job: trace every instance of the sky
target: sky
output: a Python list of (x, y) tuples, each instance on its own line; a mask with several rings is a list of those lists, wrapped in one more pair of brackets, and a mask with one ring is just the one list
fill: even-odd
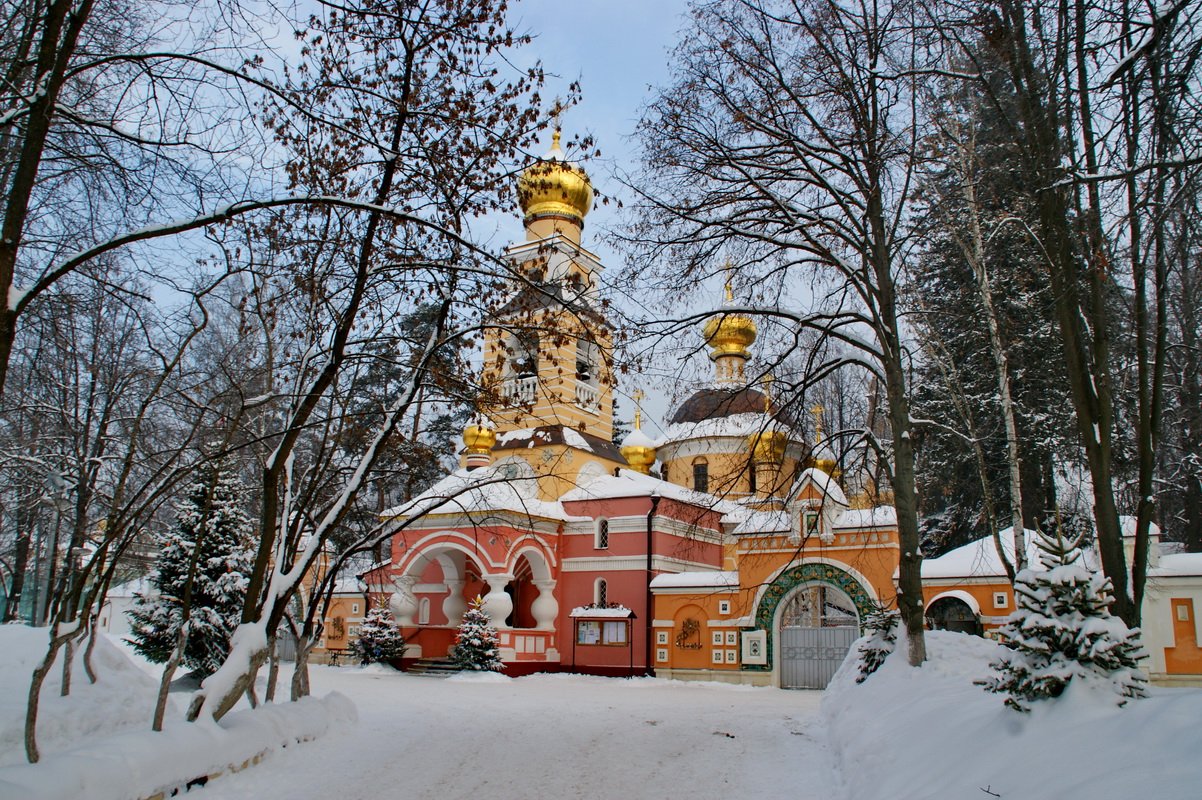
[[(669, 55), (685, 22), (687, 0), (519, 0), (510, 7), (517, 29), (530, 32), (537, 38), (527, 50), (532, 58), (540, 59), (548, 74), (546, 98), (565, 95), (568, 84), (577, 78), (582, 84), (583, 101), (562, 117), (565, 141), (578, 134), (593, 134), (602, 156), (584, 164), (598, 192), (622, 199), (622, 189), (614, 174), (633, 172), (637, 165), (637, 151), (632, 136), (651, 87), (665, 84), (669, 76)], [(623, 270), (622, 257), (601, 239), (607, 228), (621, 224), (614, 205), (598, 205), (587, 218), (583, 244), (600, 257), (610, 277)], [(656, 423), (668, 413), (671, 400), (666, 390), (638, 377), (624, 380), (619, 388), (619, 416), (629, 421), (633, 413), (633, 403), (627, 396), (641, 382), (648, 395), (644, 403), (647, 425), (653, 436), (659, 431)], [(520, 228), (515, 224), (508, 233), (517, 240)]]

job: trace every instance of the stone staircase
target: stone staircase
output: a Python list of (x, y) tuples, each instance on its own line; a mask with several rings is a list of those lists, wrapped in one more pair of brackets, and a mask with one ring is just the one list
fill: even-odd
[(448, 659), (444, 658), (420, 658), (410, 665), (406, 671), (410, 674), (432, 677), (444, 678), (459, 672), (460, 668)]

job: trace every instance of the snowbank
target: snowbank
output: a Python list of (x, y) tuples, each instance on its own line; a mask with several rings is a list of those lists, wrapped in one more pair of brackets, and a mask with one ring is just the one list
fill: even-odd
[(159, 683), (118, 645), (104, 636), (97, 640), (93, 660), (99, 681), (90, 685), (82, 665), (82, 649), (75, 654), (71, 695), (59, 697), (62, 655), (44, 684), (39, 706), (38, 739), (41, 762), (25, 764), (23, 737), (26, 699), (32, 670), (46, 653), (48, 630), (16, 625), (0, 626), (0, 799), (47, 800), (51, 798), (101, 800), (136, 800), (257, 761), (271, 751), (320, 736), (333, 725), (357, 719), (354, 703), (338, 693), (294, 703), (271, 704), (230, 714), (219, 723), (186, 723), (178, 706), (169, 700), (165, 730), (159, 734), (149, 730)]
[(209, 776), (258, 762), (267, 752), (321, 736), (335, 723), (352, 722), (358, 717), (354, 704), (343, 695), (332, 693), (323, 698), (307, 698), (295, 703), (272, 704), (230, 714), (218, 724), (177, 722), (159, 734), (145, 729), (101, 738), (43, 759), (40, 763), (0, 768), (0, 797), (28, 800), (69, 800), (86, 797), (90, 800), (135, 800), (204, 780)]
[[(93, 661), (100, 681), (94, 685), (90, 683), (84, 669), (82, 648), (76, 651), (72, 671), (71, 696), (60, 697), (63, 651), (44, 682), (39, 703), (38, 744), (42, 756), (60, 751), (77, 742), (99, 734), (106, 734), (127, 729), (149, 727), (158, 687), (157, 681), (142, 670), (114, 643), (101, 636), (95, 647)], [(0, 766), (24, 763), (24, 723), (30, 680), (35, 667), (45, 655), (49, 642), (48, 629), (14, 625), (0, 626)], [(169, 708), (168, 715), (179, 715)]]
[(821, 709), (847, 797), (934, 800), (997, 796), (1033, 800), (1068, 797), (1102, 800), (1136, 797), (1160, 798), (1194, 796), (1202, 779), (1202, 762), (1197, 757), (1197, 721), (1202, 718), (1202, 690), (1151, 688), (1149, 697), (1118, 708), (1113, 694), (1072, 685), (1060, 699), (1036, 704), (1028, 715), (1003, 707), (1003, 696), (986, 693), (972, 681), (986, 676), (999, 644), (977, 637), (937, 631), (926, 633), (929, 661), (917, 670), (908, 667), (903, 645), (863, 684), (854, 683), (857, 671), (854, 659), (848, 659), (830, 684)]

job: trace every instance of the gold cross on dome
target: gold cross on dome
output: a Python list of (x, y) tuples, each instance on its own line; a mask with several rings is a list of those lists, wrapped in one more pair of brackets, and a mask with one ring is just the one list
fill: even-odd
[(765, 397), (765, 413), (771, 412), (771, 394), (774, 381), (774, 375), (770, 372), (766, 372), (761, 379)]
[(725, 303), (733, 303), (734, 299), (733, 290), (733, 263), (728, 259), (725, 264), (724, 268), (726, 275), (724, 290)]
[(821, 441), (822, 437), (822, 421), (821, 416), (826, 409), (820, 404), (816, 404), (810, 409), (815, 421), (815, 443)]
[(630, 397), (636, 402), (636, 407), (634, 419), (634, 426), (635, 430), (641, 430), (641, 402), (646, 396), (643, 390), (641, 388), (635, 390)]

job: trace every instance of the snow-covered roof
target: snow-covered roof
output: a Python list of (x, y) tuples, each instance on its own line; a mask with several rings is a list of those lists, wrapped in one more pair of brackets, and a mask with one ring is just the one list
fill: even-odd
[(139, 578), (111, 587), (106, 595), (108, 598), (131, 597), (136, 593), (145, 596), (155, 595), (159, 593), (152, 584), (148, 574)]
[(716, 437), (747, 437), (772, 429), (787, 430), (765, 413), (739, 413), (726, 416), (715, 417), (695, 422), (684, 422), (669, 424), (664, 430), (664, 435), (660, 445), (693, 439)]
[(739, 575), (737, 571), (690, 571), (686, 572), (661, 574), (652, 579), (650, 586), (654, 589), (675, 588), (704, 588), (737, 589), (739, 585)]
[(582, 479), (581, 484), (566, 493), (559, 499), (563, 502), (650, 496), (664, 497), (684, 503), (712, 509), (721, 514), (737, 511), (740, 507), (734, 503), (635, 471), (622, 469), (617, 476), (606, 474), (595, 475), (588, 479)]
[(1167, 555), (1161, 555), (1159, 561), (1155, 567), (1149, 569), (1148, 573), (1150, 577), (1191, 576), (1202, 576), (1202, 553), (1178, 553)]
[(509, 511), (534, 517), (567, 521), (575, 519), (563, 511), (560, 502), (539, 500), (537, 480), (531, 467), (522, 459), (513, 457), (501, 460), (490, 466), (470, 471), (462, 469), (455, 471), (409, 502), (383, 512), (384, 517), (412, 517), (436, 514), (455, 514)]
[(334, 594), (363, 594), (365, 590), (365, 585), (356, 577), (343, 577), (336, 580), (333, 591)]
[(631, 617), (635, 613), (630, 609), (621, 605), (601, 607), (586, 606), (576, 607), (571, 610), (569, 617), (577, 619), (586, 618), (606, 618), (610, 619)]
[[(1005, 578), (1006, 572), (998, 555), (996, 546), (992, 537), (986, 536), (951, 551), (937, 558), (922, 561), (922, 578), (994, 577)], [(1026, 542), (1028, 568), (1035, 570), (1043, 569), (1033, 531), (1027, 531)], [(1014, 546), (1012, 528), (1007, 528), (998, 534), (1007, 559), (1013, 563)], [(1082, 557), (1087, 567), (1097, 569), (1099, 565), (1096, 551), (1092, 549), (1082, 549)]]
[(888, 528), (896, 527), (897, 523), (896, 509), (890, 505), (886, 505), (865, 509), (845, 509), (834, 522), (834, 529), (855, 529)]
[(803, 488), (807, 480), (813, 483), (816, 487), (825, 497), (838, 504), (847, 507), (849, 503), (842, 489), (832, 476), (817, 468), (811, 467), (804, 470), (799, 476), (796, 486), (798, 492)]
[[(753, 511), (743, 517), (738, 523), (733, 531), (734, 535), (770, 533), (789, 532), (792, 528), (792, 515), (786, 511)], [(736, 515), (728, 514), (722, 521), (729, 523), (737, 521)]]

